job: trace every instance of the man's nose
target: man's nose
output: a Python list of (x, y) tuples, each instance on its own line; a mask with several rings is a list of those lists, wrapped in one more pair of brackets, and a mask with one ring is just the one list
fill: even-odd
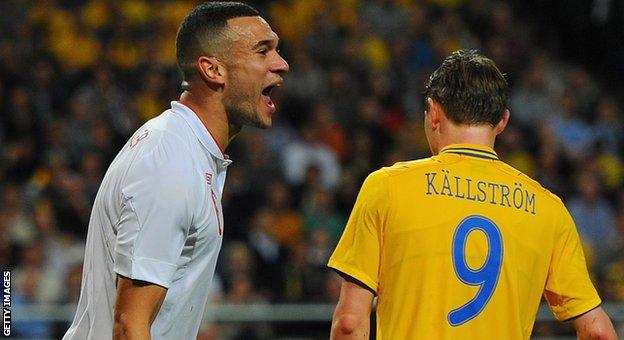
[(271, 71), (277, 73), (286, 73), (288, 72), (290, 67), (288, 63), (281, 55), (277, 54), (277, 58), (274, 62)]

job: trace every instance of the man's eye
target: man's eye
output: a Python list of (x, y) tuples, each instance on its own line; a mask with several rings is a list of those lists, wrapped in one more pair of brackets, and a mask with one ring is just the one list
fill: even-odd
[(257, 52), (264, 55), (266, 55), (268, 53), (268, 49), (262, 49)]

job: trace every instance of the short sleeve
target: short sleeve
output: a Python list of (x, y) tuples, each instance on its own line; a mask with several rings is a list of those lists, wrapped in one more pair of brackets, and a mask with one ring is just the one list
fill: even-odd
[(335, 250), (329, 260), (328, 266), (359, 281), (364, 284), (374, 292), (377, 292), (379, 279), (379, 270), (384, 226), (388, 215), (388, 177), (382, 169), (369, 175), (362, 186), (342, 236)]
[(587, 312), (600, 305), (601, 301), (590, 279), (579, 236), (572, 218), (567, 210), (563, 207), (563, 217), (560, 231), (555, 242), (544, 295), (556, 318), (561, 321), (571, 319)]
[(156, 147), (147, 155), (141, 157), (130, 168), (123, 184), (122, 194), (123, 203), (120, 221), (117, 226), (114, 272), (129, 278), (146, 281), (168, 288), (177, 269), (177, 264), (187, 237), (192, 218), (191, 199), (192, 185), (189, 176), (193, 175), (190, 169), (190, 160), (184, 159), (183, 152), (172, 145), (160, 145)]

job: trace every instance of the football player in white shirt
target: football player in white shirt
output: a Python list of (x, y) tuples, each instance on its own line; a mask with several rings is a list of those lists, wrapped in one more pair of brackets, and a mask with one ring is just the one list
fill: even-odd
[(96, 198), (89, 224), (80, 297), (75, 318), (63, 339), (194, 339), (197, 335), (223, 236), (223, 218), (220, 201), (227, 167), (231, 162), (223, 152), (234, 136), (246, 125), (262, 128), (270, 128), (275, 107), (270, 95), (273, 88), (282, 84), (282, 74), (289, 70), (289, 64), (277, 53), (278, 36), (256, 10), (242, 3), (213, 2), (199, 5), (184, 20), (179, 29), (176, 42), (177, 62), (184, 76), (183, 91), (178, 102), (172, 102), (171, 108), (138, 129), (113, 161), (104, 178)]

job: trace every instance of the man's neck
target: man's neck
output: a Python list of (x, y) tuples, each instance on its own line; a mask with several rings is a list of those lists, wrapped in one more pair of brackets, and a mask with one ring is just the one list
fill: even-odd
[(486, 124), (482, 125), (465, 125), (448, 125), (444, 127), (445, 131), (441, 133), (438, 145), (438, 151), (449, 145), (456, 144), (473, 144), (493, 148), (495, 140), (496, 134), (494, 130), (491, 126)]
[(240, 127), (235, 133), (230, 133), (237, 128), (229, 124), (227, 115), (223, 106), (219, 100), (217, 100), (216, 95), (199, 96), (186, 89), (180, 96), (180, 102), (190, 108), (198, 117), (205, 127), (215, 140), (222, 152), (224, 152), (232, 138), (240, 131)]

